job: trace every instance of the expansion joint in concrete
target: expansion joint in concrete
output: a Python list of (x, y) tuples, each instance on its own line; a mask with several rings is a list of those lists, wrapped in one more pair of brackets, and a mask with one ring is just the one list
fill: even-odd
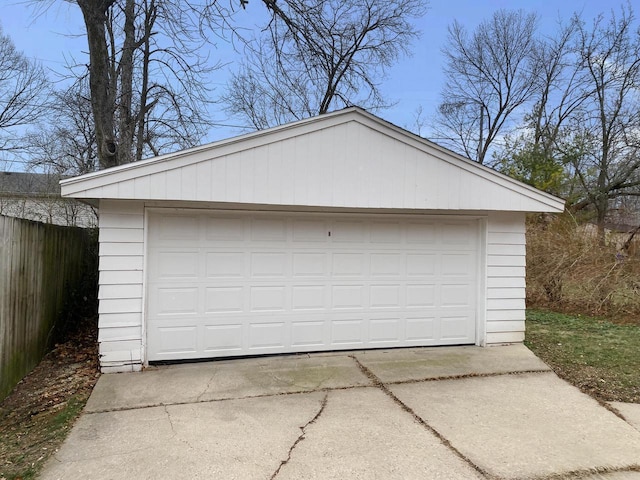
[(432, 434), (438, 438), (440, 442), (474, 470), (489, 480), (498, 480), (498, 478), (474, 463), (454, 446), (438, 431), (430, 425), (410, 407), (399, 399), (380, 379), (380, 378), (358, 360), (357, 356), (350, 355), (362, 373), (371, 381), (373, 385), (384, 393), (396, 404), (404, 411), (411, 415), (415, 421)]
[(461, 380), (473, 378), (486, 378), (493, 377), (512, 376), (532, 374), (546, 374), (555, 375), (553, 371), (548, 369), (526, 370), (489, 373), (475, 373), (455, 375), (450, 375), (430, 377), (416, 379), (400, 380), (386, 383), (386, 385), (398, 385), (441, 381), (454, 380)]
[(573, 479), (578, 480), (586, 478), (595, 478), (595, 475), (603, 475), (603, 480), (605, 475), (620, 473), (640, 472), (640, 464), (635, 464), (624, 467), (617, 468), (599, 467), (578, 470), (567, 472), (560, 472), (555, 474), (529, 477), (525, 480), (571, 480)]

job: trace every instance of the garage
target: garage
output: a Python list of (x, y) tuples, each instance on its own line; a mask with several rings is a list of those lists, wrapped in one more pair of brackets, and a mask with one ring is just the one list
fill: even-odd
[(61, 181), (62, 195), (92, 204), (99, 212), (99, 346), (102, 372), (139, 371), (151, 362), (342, 350), (458, 345), (488, 346), (523, 342), (525, 327), (526, 213), (533, 212), (561, 212), (564, 201), (487, 168), (387, 122), (359, 108), (351, 108)]
[(201, 212), (191, 210), (165, 212), (158, 210), (149, 215), (148, 355), (149, 361), (309, 351), (461, 344), (473, 344), (476, 340), (476, 313), (478, 220), (363, 215)]

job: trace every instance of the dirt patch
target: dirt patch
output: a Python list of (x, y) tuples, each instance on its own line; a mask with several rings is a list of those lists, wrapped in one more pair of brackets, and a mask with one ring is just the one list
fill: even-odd
[(78, 331), (69, 334), (66, 341), (55, 346), (32, 372), (23, 379), (0, 405), (0, 480), (28, 479), (35, 478), (45, 461), (55, 453), (84, 406), (99, 376), (98, 369), (97, 338), (97, 320), (94, 318), (86, 320)]

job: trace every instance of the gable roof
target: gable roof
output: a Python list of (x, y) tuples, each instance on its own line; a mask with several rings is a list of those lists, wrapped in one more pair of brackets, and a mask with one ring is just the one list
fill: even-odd
[(63, 196), (85, 199), (102, 199), (188, 201), (330, 207), (452, 210), (558, 212), (564, 209), (564, 201), (476, 163), (387, 122), (357, 107), (350, 108), (273, 128), (61, 181)]

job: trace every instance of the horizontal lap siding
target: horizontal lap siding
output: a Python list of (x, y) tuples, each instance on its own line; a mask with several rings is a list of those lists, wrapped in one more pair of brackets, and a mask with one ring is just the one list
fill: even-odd
[(497, 212), (489, 214), (488, 223), (487, 256), (487, 289), (486, 312), (486, 344), (497, 344), (519, 342), (524, 341), (525, 321), (525, 213), (516, 213)]
[(99, 266), (99, 334), (101, 367), (103, 372), (126, 371), (140, 370), (143, 359), (143, 320), (142, 316), (144, 247), (144, 202), (123, 202), (102, 200), (100, 205)]

